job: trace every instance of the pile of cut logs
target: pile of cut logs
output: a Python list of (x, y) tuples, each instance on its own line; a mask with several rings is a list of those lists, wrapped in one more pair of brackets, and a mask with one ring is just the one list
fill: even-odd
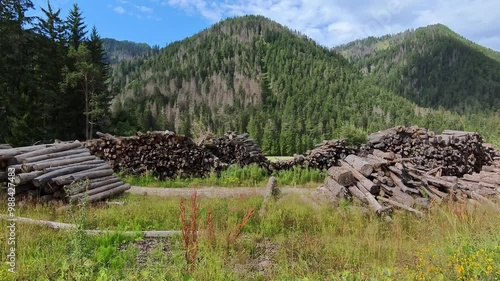
[(169, 131), (156, 132), (139, 133), (130, 137), (116, 137), (109, 134), (98, 133), (100, 138), (87, 141), (86, 146), (92, 154), (101, 158), (109, 162), (115, 171), (121, 171), (136, 175), (142, 174), (148, 172), (161, 179), (180, 177), (203, 177), (207, 175), (212, 171), (220, 170), (223, 166), (219, 159), (207, 151), (200, 148), (189, 138), (182, 135), (177, 135)]
[(347, 147), (345, 141), (341, 140), (328, 140), (316, 145), (314, 149), (308, 151), (303, 155), (294, 155), (294, 159), (290, 160), (279, 161), (271, 164), (272, 166), (272, 170), (286, 170), (296, 166), (301, 167), (306, 167), (320, 169), (326, 169), (336, 164), (338, 160), (343, 159), (348, 155), (356, 152), (355, 149)]
[(484, 166), (480, 173), (469, 175), (462, 177), (437, 175), (440, 169), (425, 169), (401, 158), (396, 158), (395, 153), (376, 150), (364, 157), (350, 155), (328, 170), (328, 174), (323, 185), (316, 190), (324, 198), (328, 198), (333, 201), (337, 201), (343, 198), (349, 199), (354, 198), (365, 205), (378, 214), (384, 214), (394, 208), (400, 208), (411, 212), (419, 216), (425, 215), (414, 207), (428, 208), (431, 202), (441, 203), (446, 200), (456, 200), (460, 201), (469, 200), (476, 203), (489, 204), (493, 206), (497, 206), (492, 200), (500, 200), (500, 161), (496, 160), (489, 166)]
[(433, 132), (426, 129), (415, 126), (407, 127), (398, 126), (384, 131), (370, 134), (367, 146), (362, 149), (367, 150), (378, 149), (387, 152), (393, 152), (399, 158), (409, 158), (410, 162), (420, 167), (430, 169), (439, 168), (441, 175), (448, 176), (461, 176), (475, 172), (479, 172), (482, 166), (488, 164), (492, 159), (491, 150), (484, 147), (481, 137), (478, 133), (446, 130), (441, 135), (437, 135)]
[[(0, 182), (9, 183), (4, 185), (8, 193), (21, 197), (38, 197), (44, 202), (56, 199), (67, 201), (81, 201), (85, 199), (89, 202), (99, 201), (124, 192), (131, 187), (127, 184), (123, 183), (120, 179), (114, 176), (111, 167), (102, 160), (92, 155), (79, 141), (73, 142), (64, 142), (51, 144), (12, 148), (0, 146), (0, 167), (4, 172), (0, 172)], [(15, 189), (8, 189), (15, 185)]]
[(212, 136), (208, 136), (201, 141), (201, 147), (216, 156), (223, 163), (231, 165), (236, 164), (240, 166), (246, 166), (252, 164), (256, 164), (262, 167), (268, 168), (270, 163), (254, 140), (250, 139), (248, 133), (238, 134), (234, 132), (226, 132), (223, 137), (217, 138)]

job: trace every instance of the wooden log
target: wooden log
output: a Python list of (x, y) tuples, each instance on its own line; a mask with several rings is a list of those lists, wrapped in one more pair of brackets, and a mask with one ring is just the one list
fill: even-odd
[(47, 168), (51, 168), (64, 166), (69, 164), (82, 163), (82, 162), (96, 160), (96, 156), (82, 156), (84, 157), (72, 158), (63, 160), (53, 161), (44, 162), (37, 164), (25, 164), (30, 166), (32, 170), (42, 170)]
[(12, 146), (8, 144), (0, 144), (0, 149), (12, 149)]
[(43, 171), (34, 171), (36, 172), (24, 173), (16, 174), (16, 176), (14, 178), (14, 183), (17, 185), (19, 185), (27, 183), (31, 181), (42, 174), (43, 174)]
[(482, 169), (482, 171), (491, 172), (498, 174), (500, 174), (500, 168), (493, 166), (483, 166)]
[(83, 165), (68, 167), (62, 167), (59, 169), (46, 173), (35, 178), (33, 181), (34, 186), (39, 187), (40, 187), (50, 180), (52, 178), (59, 176), (70, 174), (87, 170), (100, 166), (102, 166), (98, 164), (93, 164), (95, 165)]
[(83, 173), (74, 174), (66, 175), (50, 179), (52, 180), (50, 181), (58, 185), (66, 185), (76, 181), (87, 179), (93, 179), (108, 176), (113, 174), (113, 170), (111, 169), (102, 169), (104, 170), (94, 171), (86, 171)]
[(100, 201), (104, 199), (109, 198), (111, 197), (122, 193), (131, 188), (129, 184), (125, 184), (121, 186), (110, 190), (109, 190), (99, 193), (90, 196), (85, 200), (88, 200), (88, 202), (93, 202)]
[(324, 182), (326, 187), (331, 193), (333, 199), (338, 200), (342, 199), (346, 193), (346, 189), (345, 187), (341, 185), (331, 177), (326, 177)]
[(0, 171), (0, 182), (3, 181), (7, 181), (8, 177), (8, 173), (3, 171)]
[(376, 194), (380, 191), (380, 187), (376, 185), (371, 181), (364, 176), (362, 174), (352, 167), (346, 162), (342, 160), (338, 161), (340, 162), (341, 166), (351, 171), (352, 175), (372, 194)]
[(429, 175), (425, 175), (425, 177), (424, 177), (427, 182), (432, 184), (435, 185), (441, 186), (449, 190), (454, 190), (458, 187), (457, 186), (458, 179), (457, 182), (449, 182), (440, 178), (431, 176)]
[(342, 186), (348, 186), (352, 185), (353, 179), (352, 172), (346, 168), (333, 166), (333, 167), (329, 168), (328, 171), (328, 175), (339, 184)]
[(53, 159), (66, 156), (77, 154), (80, 154), (86, 152), (90, 154), (88, 150), (87, 149), (82, 147), (83, 148), (77, 148), (65, 151), (54, 153), (36, 156), (25, 158), (22, 162), (23, 164), (30, 163), (40, 162), (46, 160)]
[(424, 186), (417, 186), (417, 188), (423, 195), (427, 195), (427, 196), (435, 201), (440, 204), (442, 203), (442, 198), (441, 198), (429, 190)]
[(48, 154), (64, 151), (73, 149), (82, 146), (81, 142), (76, 141), (72, 143), (70, 143), (56, 144), (56, 145), (49, 147), (36, 150), (18, 155), (17, 155), (13, 157), (17, 163), (22, 163), (23, 160), (27, 158)]
[(420, 194), (419, 193), (419, 191), (417, 189), (411, 188), (405, 185), (402, 181), (395, 173), (391, 172), (390, 175), (390, 176), (395, 185), (400, 188), (403, 192), (408, 193)]
[(9, 149), (4, 149), (0, 150), (0, 161), (4, 161), (9, 159), (17, 155), (38, 150), (49, 147), (54, 146), (54, 144), (50, 144), (52, 145), (38, 145), (21, 147)]
[(69, 202), (72, 202), (84, 200), (84, 198), (88, 196), (89, 197), (95, 194), (96, 194), (110, 190), (125, 185), (123, 182), (118, 181), (118, 182), (113, 183), (96, 188), (92, 189), (87, 189), (80, 193), (77, 193), (68, 197)]
[(376, 149), (373, 151), (373, 155), (383, 159), (390, 160), (394, 160), (395, 158), (395, 154), (392, 152), (384, 152), (380, 150)]
[(86, 188), (86, 186), (80, 186), (72, 187), (70, 190), (70, 186), (65, 186), (64, 188), (66, 191), (67, 195), (73, 195), (84, 192), (86, 189), (89, 190), (95, 189), (100, 187), (103, 186), (119, 182), (121, 182), (122, 181), (118, 178), (114, 176), (109, 176), (111, 177), (105, 177), (105, 180), (96, 181), (92, 180), (90, 180), (89, 184)]
[(347, 156), (344, 160), (347, 163), (362, 174), (362, 175), (366, 177), (370, 175), (373, 171), (373, 165), (364, 159), (358, 156), (352, 154)]
[[(93, 235), (106, 235), (119, 234), (127, 236), (138, 236), (142, 235), (146, 238), (161, 237), (169, 237), (182, 234), (182, 232), (174, 230), (172, 231), (125, 231), (103, 230), (84, 230), (86, 234)], [(76, 229), (79, 227), (77, 225), (65, 223), (51, 221), (39, 220), (21, 217), (15, 217), (16, 222), (37, 225), (46, 226), (55, 229)], [(0, 219), (9, 220), (13, 218), (6, 215), (0, 214)]]
[(394, 206), (408, 211), (420, 217), (424, 217), (425, 215), (424, 213), (415, 209), (404, 205), (405, 204), (400, 204), (400, 203), (380, 196), (377, 196), (377, 199), (380, 201), (388, 203)]
[(368, 204), (368, 200), (364, 194), (357, 186), (349, 186), (348, 189), (351, 194), (352, 195), (357, 198), (363, 203)]
[(104, 160), (89, 160), (91, 161), (86, 161), (78, 163), (71, 164), (58, 167), (54, 167), (43, 169), (44, 172), (51, 172), (62, 168), (66, 168), (70, 167), (86, 165), (98, 165), (97, 167), (107, 164), (106, 163)]
[(381, 214), (384, 209), (384, 208), (368, 190), (359, 182), (357, 182), (356, 185), (360, 191), (364, 194), (368, 202), (369, 207), (376, 213), (379, 214)]

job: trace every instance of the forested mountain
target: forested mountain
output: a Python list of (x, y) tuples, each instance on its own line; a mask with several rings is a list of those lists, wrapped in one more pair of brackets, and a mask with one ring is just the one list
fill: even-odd
[[(461, 129), (481, 130), (481, 125), (492, 129), (494, 117), (476, 115), (470, 118), (446, 111), (425, 109), (417, 106), (402, 95), (397, 95), (384, 83), (377, 83), (362, 74), (356, 67), (334, 50), (327, 49), (298, 33), (260, 16), (245, 16), (225, 20), (187, 39), (173, 43), (164, 48), (156, 55), (139, 58), (118, 64), (112, 76), (112, 84), (120, 90), (113, 107), (116, 133), (127, 133), (137, 130), (168, 129), (189, 135), (206, 130), (219, 134), (229, 130), (248, 131), (269, 154), (290, 154), (303, 151), (319, 141), (343, 135), (376, 130), (397, 124), (418, 124), (439, 130), (445, 127)], [(496, 79), (493, 75), (476, 79)]]
[(498, 111), (500, 107), (500, 53), (478, 45), (462, 37), (443, 25), (439, 24), (404, 32), (396, 35), (377, 38), (372, 37), (335, 48), (365, 73), (369, 76), (369, 80), (385, 87), (413, 101), (421, 106), (435, 108), (441, 107), (460, 113), (467, 113), (481, 111)]
[(130, 60), (139, 56), (147, 55), (149, 53), (160, 48), (157, 46), (150, 47), (147, 43), (137, 43), (129, 41), (121, 41), (110, 38), (102, 38), (103, 46), (107, 54), (107, 59), (109, 63), (114, 64), (119, 62), (123, 60)]

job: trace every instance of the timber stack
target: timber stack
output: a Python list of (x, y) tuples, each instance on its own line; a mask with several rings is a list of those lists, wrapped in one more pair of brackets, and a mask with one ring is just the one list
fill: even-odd
[(500, 199), (500, 161), (496, 160), (487, 166), (483, 166), (481, 171), (470, 175), (466, 174), (462, 179), (456, 176), (446, 176), (440, 175), (440, 166), (436, 169), (426, 169), (402, 158), (396, 158), (396, 154), (392, 152), (384, 152), (380, 150), (374, 150), (373, 154), (369, 154), (364, 157), (356, 155), (350, 155), (329, 169), (324, 183), (316, 190), (321, 196), (335, 202), (341, 199), (354, 199), (367, 206), (376, 213), (383, 215), (395, 208), (403, 209), (413, 213), (419, 217), (425, 214), (417, 209), (421, 208), (426, 209), (433, 203), (441, 203), (445, 201), (467, 201), (474, 204), (487, 204), (495, 208), (499, 207), (493, 202)]
[(294, 155), (294, 159), (290, 160), (280, 161), (272, 164), (273, 170), (286, 170), (295, 167), (322, 169), (327, 169), (337, 163), (337, 161), (343, 159), (350, 154), (356, 153), (357, 149), (348, 147), (344, 140), (328, 140), (316, 145), (313, 149), (308, 151), (303, 155)]
[(268, 169), (270, 164), (269, 160), (265, 156), (260, 148), (254, 140), (250, 139), (248, 133), (238, 134), (234, 132), (227, 132), (221, 137), (217, 138), (210, 135), (203, 139), (200, 144), (202, 149), (205, 149), (217, 157), (223, 163), (231, 165), (235, 164), (242, 167), (247, 165), (256, 164), (261, 167)]
[[(4, 172), (0, 172), (0, 182), (8, 183), (16, 189), (6, 189), (8, 193), (20, 197), (31, 197), (38, 198), (43, 202), (54, 200), (60, 200), (68, 202), (81, 201), (93, 202), (103, 200), (122, 193), (131, 187), (127, 184), (123, 183), (120, 179), (114, 176), (112, 168), (105, 161), (93, 156), (79, 141), (11, 148), (0, 146), (0, 166)], [(4, 188), (10, 186), (5, 184)]]
[(87, 141), (85, 145), (92, 154), (109, 162), (115, 171), (137, 175), (149, 173), (161, 179), (181, 177), (203, 177), (207, 175), (212, 171), (218, 171), (224, 166), (217, 157), (197, 146), (190, 138), (167, 131), (155, 131), (144, 133), (139, 132), (135, 135), (130, 137), (116, 137), (109, 134), (97, 133), (100, 138)]
[(439, 174), (445, 176), (461, 176), (475, 172), (479, 172), (482, 166), (488, 164), (492, 159), (492, 150), (483, 146), (483, 142), (479, 133), (445, 130), (442, 134), (437, 135), (433, 132), (426, 129), (415, 126), (408, 127), (398, 126), (384, 131), (371, 134), (368, 138), (368, 144), (361, 149), (368, 152), (377, 149), (386, 152), (392, 152), (399, 158), (406, 158), (412, 163), (423, 169), (430, 169), (439, 168)]

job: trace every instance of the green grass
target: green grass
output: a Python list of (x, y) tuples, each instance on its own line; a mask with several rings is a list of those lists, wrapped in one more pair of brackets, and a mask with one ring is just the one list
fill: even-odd
[[(226, 237), (249, 209), (264, 207), (260, 197), (248, 197), (225, 199), (201, 199), (199, 216), (200, 233), (198, 258), (192, 273), (188, 273), (181, 237), (174, 237), (164, 240), (144, 254), (143, 264), (136, 258), (142, 253), (131, 243), (143, 240), (139, 237), (126, 237), (119, 235), (95, 236), (80, 236), (73, 232), (52, 230), (43, 227), (18, 224), (17, 233), (18, 280), (61, 280), (498, 280), (500, 276), (500, 217), (497, 211), (486, 206), (470, 207), (459, 203), (434, 207), (426, 218), (420, 219), (408, 213), (396, 213), (391, 224), (373, 215), (360, 212), (357, 207), (344, 202), (337, 209), (327, 205), (312, 205), (298, 194), (265, 203), (266, 213), (256, 212), (244, 228), (242, 236), (227, 249)], [(140, 230), (148, 229), (167, 230), (179, 229), (179, 199), (136, 195), (126, 195), (116, 199), (125, 202), (124, 206), (92, 207), (87, 211), (57, 212), (54, 207), (38, 205), (19, 208), (18, 215), (68, 222), (78, 222), (88, 228)], [(1, 251), (0, 280), (15, 280), (6, 270), (5, 258), (7, 229), (5, 221), (0, 221), (0, 247)], [(208, 209), (212, 212), (216, 236), (212, 241), (205, 235)], [(258, 264), (264, 259), (269, 259), (271, 265), (264, 272)]]
[(267, 156), (266, 158), (271, 162), (285, 161), (289, 160), (293, 160), (295, 158), (292, 156)]
[[(168, 180), (160, 180), (156, 178), (151, 174), (147, 174), (140, 176), (121, 175), (122, 180), (135, 186), (173, 188), (190, 187), (218, 186), (225, 187), (261, 187), (265, 186), (269, 178), (267, 171), (263, 168), (253, 165), (242, 167), (232, 166), (218, 174), (212, 173), (208, 176), (204, 178), (190, 178), (184, 179), (180, 178)], [(317, 186), (322, 183), (326, 175), (324, 171), (313, 169), (296, 167), (289, 170), (272, 173), (277, 179), (279, 186), (291, 186), (304, 185)]]

